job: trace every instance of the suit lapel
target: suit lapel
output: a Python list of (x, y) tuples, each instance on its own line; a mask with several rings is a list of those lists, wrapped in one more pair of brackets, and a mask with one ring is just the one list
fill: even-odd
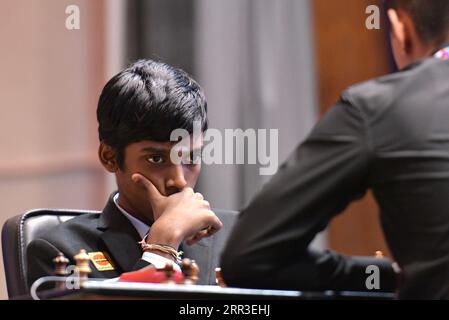
[(104, 231), (100, 237), (106, 248), (108, 253), (117, 266), (124, 272), (131, 271), (136, 262), (141, 258), (142, 254), (138, 241), (140, 241), (139, 236), (133, 225), (130, 222), (118, 209), (113, 201), (113, 193), (103, 211), (98, 223), (98, 229)]

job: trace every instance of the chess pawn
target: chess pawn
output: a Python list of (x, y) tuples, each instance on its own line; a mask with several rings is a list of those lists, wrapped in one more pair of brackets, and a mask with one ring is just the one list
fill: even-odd
[(191, 271), (190, 278), (193, 284), (196, 284), (198, 281), (199, 268), (195, 260), (191, 260)]
[(190, 259), (186, 258), (183, 258), (181, 264), (181, 270), (183, 274), (184, 278), (184, 284), (189, 285), (193, 284), (193, 282), (191, 279), (191, 270), (192, 264)]
[(162, 270), (161, 268), (160, 271), (163, 271), (165, 275), (165, 279), (164, 284), (175, 284), (175, 281), (173, 280), (174, 270), (173, 263), (167, 262)]
[(84, 249), (81, 249), (79, 253), (73, 258), (76, 262), (76, 267), (77, 271), (78, 271), (80, 284), (84, 283), (88, 279), (88, 275), (92, 272), (91, 268), (89, 266), (89, 260), (90, 260), (89, 256)]
[[(62, 277), (66, 277), (68, 273), (66, 269), (69, 262), (69, 260), (64, 256), (62, 252), (59, 252), (57, 256), (53, 259), (53, 262), (55, 266), (55, 275), (58, 276)], [(60, 281), (62, 282), (57, 282), (55, 288), (58, 289), (62, 290), (66, 288), (65, 282)]]
[(384, 258), (383, 252), (381, 251), (376, 251), (375, 254), (375, 258), (380, 258), (378, 259)]
[(216, 284), (221, 287), (223, 288), (227, 286), (226, 285), (223, 279), (221, 271), (221, 268), (217, 267), (215, 270), (216, 280)]

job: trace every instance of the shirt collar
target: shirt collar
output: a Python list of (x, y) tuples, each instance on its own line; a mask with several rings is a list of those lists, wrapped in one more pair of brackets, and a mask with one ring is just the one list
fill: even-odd
[(449, 43), (445, 43), (442, 47), (435, 52), (434, 52), (433, 56), (437, 58), (443, 59), (444, 60), (449, 59)]
[(147, 234), (149, 230), (149, 226), (140, 220), (136, 218), (124, 210), (118, 203), (118, 201), (119, 193), (118, 193), (114, 195), (113, 199), (114, 203), (123, 215), (129, 220), (136, 230), (141, 238), (143, 239)]

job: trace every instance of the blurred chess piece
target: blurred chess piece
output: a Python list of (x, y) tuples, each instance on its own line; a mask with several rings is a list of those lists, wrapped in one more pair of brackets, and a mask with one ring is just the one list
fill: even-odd
[(226, 285), (223, 279), (221, 271), (221, 268), (217, 267), (215, 270), (216, 280), (216, 284), (221, 287), (223, 288), (227, 286)]
[(79, 274), (79, 279), (81, 286), (88, 279), (88, 275), (92, 272), (91, 268), (89, 266), (89, 260), (90, 260), (89, 256), (84, 249), (81, 249), (79, 253), (74, 258), (74, 259), (76, 263), (76, 268)]
[(184, 278), (184, 284), (189, 285), (193, 285), (197, 283), (198, 279), (199, 268), (195, 260), (187, 259), (189, 258), (183, 258), (181, 264), (181, 268)]
[(378, 259), (384, 258), (384, 255), (382, 251), (376, 251), (375, 254), (375, 258), (380, 258)]
[[(57, 256), (53, 259), (53, 262), (55, 266), (55, 275), (61, 277), (66, 277), (68, 274), (66, 269), (69, 262), (69, 260), (64, 256), (62, 252), (59, 252)], [(65, 282), (60, 281), (62, 282), (57, 282), (55, 288), (58, 289), (62, 290), (66, 288), (66, 286)]]
[(184, 278), (184, 284), (189, 285), (195, 284), (194, 283), (192, 280), (192, 261), (189, 259), (187, 258), (183, 258), (181, 264), (181, 268)]
[(191, 260), (191, 273), (190, 278), (191, 276), (191, 282), (192, 280), (193, 284), (196, 284), (198, 281), (199, 268), (195, 260)]
[(174, 269), (173, 263), (169, 262), (167, 262), (164, 267), (164, 268), (157, 270), (164, 272), (165, 276), (165, 279), (164, 284), (175, 284), (175, 282), (173, 278), (174, 272), (175, 272)]

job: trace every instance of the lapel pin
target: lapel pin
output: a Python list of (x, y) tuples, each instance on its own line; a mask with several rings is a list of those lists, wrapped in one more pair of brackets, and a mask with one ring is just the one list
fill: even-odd
[(111, 263), (106, 257), (105, 253), (101, 252), (90, 252), (92, 253), (88, 253), (90, 259), (98, 271), (106, 271), (115, 270), (114, 266)]

